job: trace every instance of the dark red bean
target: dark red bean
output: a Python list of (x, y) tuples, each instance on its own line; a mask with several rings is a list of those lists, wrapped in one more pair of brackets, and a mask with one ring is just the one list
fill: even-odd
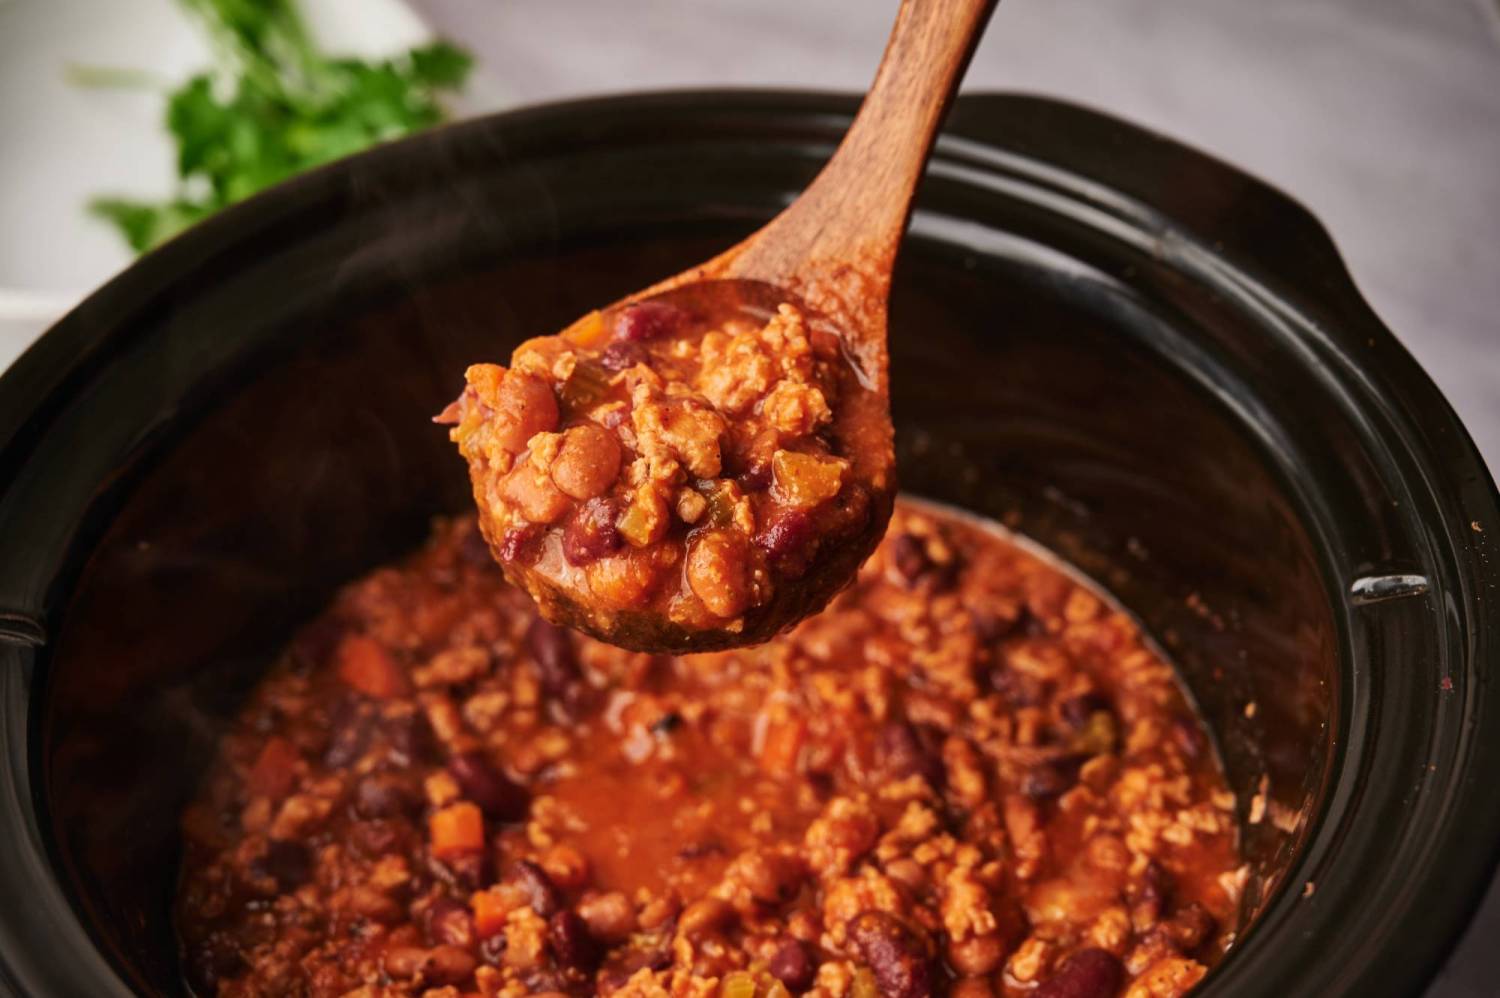
[(558, 627), (539, 617), (527, 628), (526, 643), (534, 662), (543, 691), (550, 697), (568, 706), (576, 697), (582, 676), (570, 634), (566, 629)]
[(424, 712), (412, 707), (387, 717), (380, 724), (390, 750), (390, 761), (399, 767), (406, 767), (418, 762), (435, 758), (438, 750), (438, 743)]
[(910, 725), (902, 722), (891, 722), (884, 726), (879, 733), (876, 744), (877, 757), (884, 774), (893, 779), (901, 779), (913, 775), (919, 775), (934, 788), (941, 788), (946, 773), (940, 758)]
[(221, 939), (216, 936), (211, 936), (203, 942), (186, 947), (189, 954), (188, 976), (198, 992), (211, 996), (218, 991), (220, 982), (241, 976), (248, 968), (236, 945), (231, 941)]
[(811, 518), (806, 512), (798, 510), (780, 510), (764, 525), (754, 538), (755, 544), (764, 551), (768, 559), (784, 577), (795, 579), (804, 574), (815, 552), (816, 536)]
[(485, 938), (480, 942), (479, 951), (481, 959), (486, 963), (498, 967), (503, 961), (508, 942), (504, 931)]
[(500, 561), (527, 564), (533, 560), (539, 549), (539, 543), (544, 532), (543, 527), (537, 524), (528, 524), (523, 527), (510, 529), (502, 537), (495, 554)]
[(995, 613), (991, 608), (971, 608), (969, 612), (975, 634), (983, 643), (990, 644), (997, 642), (1013, 633), (1021, 623), (1019, 612), (1012, 614)]
[(931, 558), (923, 541), (913, 535), (899, 534), (889, 540), (891, 563), (909, 588), (925, 584), (938, 591), (949, 589), (957, 579), (958, 565), (955, 559), (939, 564)]
[(1075, 952), (1059, 967), (1057, 971), (1032, 993), (1032, 998), (1113, 998), (1119, 988), (1123, 974), (1121, 964), (1113, 955), (1102, 949), (1089, 948)]
[(811, 987), (816, 977), (817, 965), (804, 942), (790, 937), (782, 943), (771, 957), (768, 966), (769, 972), (793, 992), (805, 991)]
[(469, 948), (474, 943), (475, 929), (469, 907), (447, 896), (438, 896), (427, 909), (425, 920), (428, 940), (434, 945), (445, 944)]
[(1135, 899), (1135, 904), (1147, 906), (1152, 919), (1158, 918), (1170, 907), (1175, 891), (1175, 884), (1172, 876), (1155, 858), (1147, 862), (1140, 881), (1141, 885)]
[(561, 542), (564, 556), (574, 566), (584, 566), (622, 547), (623, 540), (615, 525), (620, 509), (619, 503), (608, 497), (597, 497), (587, 501), (575, 510), (564, 524)]
[(604, 350), (599, 359), (601, 365), (607, 370), (613, 372), (622, 371), (646, 360), (647, 354), (642, 348), (633, 343), (627, 342), (616, 342), (611, 344)]
[(989, 671), (988, 678), (991, 689), (998, 693), (1014, 708), (1033, 707), (1038, 706), (1046, 702), (1050, 694), (1050, 687), (1048, 683), (1033, 676), (1002, 666), (998, 666)]
[(615, 341), (628, 343), (648, 341), (672, 334), (684, 324), (688, 317), (683, 309), (658, 301), (646, 301), (625, 306), (615, 316), (613, 334)]
[(1217, 927), (1216, 919), (1197, 902), (1190, 902), (1174, 913), (1162, 926), (1168, 937), (1181, 953), (1190, 954), (1201, 946), (1214, 932)]
[(511, 868), (511, 879), (522, 892), (535, 912), (545, 918), (549, 918), (562, 909), (562, 899), (560, 893), (546, 872), (537, 864), (528, 860), (518, 860)]
[(329, 716), (329, 743), (324, 755), (324, 762), (331, 770), (349, 766), (361, 756), (366, 748), (374, 721), (366, 713), (366, 707), (358, 698), (347, 697), (338, 701)]
[(502, 821), (518, 821), (525, 817), (529, 806), (529, 796), (526, 790), (495, 769), (481, 753), (476, 751), (457, 755), (449, 760), (448, 768), (466, 798), (479, 806), (486, 815)]
[(862, 960), (871, 970), (881, 994), (888, 998), (929, 998), (933, 993), (931, 962), (919, 938), (900, 921), (885, 912), (866, 911), (851, 919), (847, 927), (848, 934)]
[(388, 819), (375, 819), (351, 823), (348, 838), (355, 850), (366, 857), (374, 859), (397, 851), (405, 851), (413, 827), (407, 821)]
[(587, 925), (581, 917), (569, 908), (556, 912), (548, 921), (548, 941), (557, 960), (562, 966), (589, 973), (598, 966), (602, 953), (601, 948), (590, 932)]
[(257, 865), (259, 872), (276, 880), (280, 892), (287, 892), (303, 885), (311, 878), (314, 865), (312, 854), (306, 845), (293, 841), (273, 840), (269, 844), (266, 852)]
[(1082, 728), (1095, 713), (1103, 712), (1112, 713), (1110, 702), (1105, 696), (1097, 692), (1089, 692), (1067, 698), (1059, 704), (1059, 712), (1064, 721), (1074, 728)]
[(421, 803), (414, 791), (400, 775), (389, 772), (376, 772), (362, 777), (356, 785), (354, 793), (354, 810), (363, 818), (390, 818), (415, 812)]
[(1081, 754), (1069, 754), (1038, 763), (1030, 767), (1021, 779), (1020, 791), (1028, 797), (1038, 800), (1052, 799), (1065, 793), (1077, 783), (1081, 767), (1088, 757)]
[(441, 860), (429, 856), (428, 869), (436, 879), (461, 893), (468, 893), (478, 889), (483, 884), (489, 882), (487, 858), (482, 852), (467, 855), (455, 856), (447, 860)]

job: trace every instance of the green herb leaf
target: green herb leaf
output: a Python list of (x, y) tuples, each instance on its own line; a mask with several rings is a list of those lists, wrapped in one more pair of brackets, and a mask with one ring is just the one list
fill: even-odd
[(314, 49), (292, 0), (183, 0), (205, 23), (218, 49), (220, 70), (196, 75), (169, 94), (165, 123), (177, 147), (178, 189), (167, 201), (155, 203), (116, 197), (98, 198), (89, 205), (91, 212), (113, 224), (135, 251), (145, 251), (222, 208), (297, 173), (445, 120), (440, 97), (461, 87), (473, 66), (469, 54), (447, 42), (434, 42), (389, 60), (369, 61), (328, 58)]

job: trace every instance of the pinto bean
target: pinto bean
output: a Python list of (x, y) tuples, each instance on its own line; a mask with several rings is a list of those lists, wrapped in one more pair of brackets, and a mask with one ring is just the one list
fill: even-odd
[(621, 942), (638, 928), (634, 906), (624, 892), (614, 891), (586, 898), (578, 904), (576, 909), (594, 937), (608, 943)]
[(1032, 998), (1111, 998), (1119, 988), (1123, 972), (1119, 960), (1105, 950), (1087, 947), (1074, 953), (1044, 982), (1032, 994)]
[(500, 494), (517, 508), (524, 518), (534, 524), (551, 524), (562, 518), (572, 508), (568, 496), (554, 484), (553, 479), (546, 474), (539, 474), (528, 460), (523, 460), (508, 474), (502, 479), (499, 486)]
[(550, 431), (557, 426), (560, 415), (556, 397), (550, 385), (538, 377), (523, 372), (509, 371), (503, 377), (496, 396), (496, 418), (492, 423), (497, 444), (514, 454), (521, 452), (535, 433)]
[(564, 431), (561, 446), (551, 467), (552, 481), (561, 491), (575, 499), (588, 500), (604, 493), (618, 476), (621, 462), (621, 447), (616, 437), (597, 425), (586, 423)]
[(719, 898), (710, 896), (694, 902), (683, 911), (678, 921), (678, 931), (690, 939), (699, 939), (723, 928), (735, 918), (735, 912), (727, 902)]
[(744, 535), (735, 530), (723, 529), (706, 531), (695, 538), (689, 550), (686, 572), (688, 582), (693, 592), (714, 615), (723, 618), (735, 618), (747, 608), (751, 598), (748, 557), (748, 544)]
[(893, 915), (879, 911), (866, 911), (851, 919), (847, 927), (848, 935), (861, 958), (873, 974), (880, 991), (885, 998), (929, 998), (933, 993), (933, 976), (931, 962), (919, 938)]

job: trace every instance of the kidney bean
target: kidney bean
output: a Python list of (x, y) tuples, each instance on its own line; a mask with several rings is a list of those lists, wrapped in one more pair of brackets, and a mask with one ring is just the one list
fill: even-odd
[(385, 819), (373, 819), (353, 822), (350, 826), (347, 837), (349, 843), (359, 854), (372, 859), (398, 851), (404, 851), (408, 845), (412, 830), (410, 824), (404, 821)]
[(597, 967), (602, 955), (601, 947), (593, 937), (585, 921), (574, 911), (566, 909), (556, 912), (548, 921), (548, 941), (559, 963), (569, 968), (585, 972), (591, 971)]
[(1140, 888), (1134, 900), (1135, 907), (1140, 909), (1145, 921), (1154, 922), (1159, 919), (1171, 903), (1175, 888), (1172, 876), (1157, 860), (1152, 859), (1147, 862), (1142, 875)]
[(890, 722), (882, 728), (877, 738), (876, 751), (882, 767), (891, 778), (898, 779), (919, 774), (927, 783), (935, 788), (941, 787), (946, 776), (941, 759), (930, 748), (911, 725), (901, 722)]
[(494, 554), (501, 562), (515, 562), (528, 565), (535, 558), (544, 529), (540, 524), (529, 523), (522, 527), (510, 529), (503, 536)]
[(931, 963), (919, 938), (894, 916), (881, 911), (866, 911), (856, 916), (848, 923), (847, 932), (862, 960), (869, 967), (882, 994), (887, 998), (928, 998), (933, 994), (932, 971)]
[(647, 301), (627, 305), (615, 315), (613, 335), (616, 342), (641, 342), (656, 339), (673, 333), (684, 324), (689, 315), (682, 309), (661, 301)]
[(790, 990), (796, 992), (805, 991), (811, 987), (816, 977), (817, 965), (805, 944), (799, 940), (789, 937), (775, 950), (768, 963), (768, 971)]
[(613, 342), (600, 355), (599, 362), (607, 370), (613, 372), (622, 371), (646, 360), (646, 352), (633, 342)]
[(487, 881), (487, 860), (483, 852), (454, 856), (445, 860), (429, 857), (428, 869), (436, 879), (462, 893), (472, 892)]
[(1112, 713), (1111, 705), (1108, 699), (1098, 692), (1089, 692), (1067, 698), (1059, 704), (1059, 712), (1063, 720), (1073, 728), (1082, 728), (1095, 713), (1104, 712)]
[(1076, 784), (1082, 764), (1088, 759), (1084, 754), (1069, 754), (1038, 763), (1030, 767), (1022, 777), (1019, 789), (1025, 795), (1035, 800), (1051, 799), (1062, 795)]
[(525, 817), (529, 806), (529, 796), (526, 790), (492, 767), (482, 753), (476, 751), (458, 754), (449, 760), (448, 768), (467, 799), (478, 805), (485, 814), (502, 821), (516, 821)]
[(287, 892), (303, 885), (311, 878), (314, 866), (312, 854), (307, 846), (299, 842), (280, 840), (271, 840), (263, 857), (257, 862), (258, 872), (275, 879), (280, 891)]
[(1013, 707), (1017, 708), (1037, 706), (1047, 701), (1049, 693), (1048, 684), (1043, 680), (1004, 666), (997, 666), (989, 671), (988, 678), (990, 688), (1000, 695)]
[(1118, 989), (1123, 975), (1120, 961), (1103, 949), (1088, 948), (1077, 951), (1066, 960), (1053, 975), (1032, 992), (1032, 998), (1112, 998)]
[(570, 564), (583, 566), (617, 550), (623, 545), (623, 539), (615, 526), (620, 510), (620, 502), (608, 497), (597, 497), (581, 505), (565, 522), (561, 539), (563, 554)]
[(365, 706), (355, 697), (345, 697), (337, 702), (330, 714), (328, 722), (330, 734), (329, 743), (324, 755), (324, 763), (330, 768), (344, 768), (357, 760), (364, 751), (367, 744), (373, 721), (365, 714)]
[(375, 772), (362, 777), (356, 785), (354, 793), (354, 809), (362, 818), (390, 818), (414, 812), (420, 806), (420, 801), (405, 780), (397, 774), (389, 772)]
[(386, 717), (381, 726), (390, 750), (390, 761), (399, 767), (405, 767), (434, 757), (437, 750), (437, 740), (425, 713), (413, 706), (409, 709)]
[(534, 911), (545, 918), (549, 918), (562, 909), (562, 899), (560, 893), (544, 870), (534, 862), (527, 860), (518, 860), (511, 868), (510, 875), (512, 880), (520, 889)]
[(448, 944), (468, 949), (473, 945), (475, 938), (474, 922), (469, 907), (447, 896), (438, 896), (427, 909), (425, 919), (428, 938), (435, 944)]
[(543, 691), (566, 707), (570, 706), (577, 695), (582, 676), (572, 641), (568, 631), (537, 617), (529, 627), (526, 636), (526, 643), (534, 662)]
[(812, 519), (807, 512), (799, 510), (779, 510), (756, 534), (754, 541), (783, 576), (794, 579), (804, 574), (812, 558), (816, 538)]
[(1190, 902), (1177, 911), (1163, 924), (1162, 928), (1179, 951), (1185, 954), (1190, 954), (1203, 944), (1213, 933), (1217, 927), (1216, 919), (1197, 902)]

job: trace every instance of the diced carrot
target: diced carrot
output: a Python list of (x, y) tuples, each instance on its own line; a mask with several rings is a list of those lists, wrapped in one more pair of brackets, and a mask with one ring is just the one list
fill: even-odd
[(286, 738), (272, 737), (264, 745), (246, 778), (246, 785), (251, 795), (280, 799), (290, 792), (296, 780), (295, 766), (300, 757), (298, 751)]
[(482, 813), (477, 805), (467, 801), (459, 801), (433, 813), (430, 819), (429, 826), (432, 854), (440, 859), (448, 859), (481, 851), (484, 845), (484, 830)]
[(476, 930), (480, 936), (486, 938), (498, 934), (504, 930), (509, 909), (509, 905), (500, 895), (492, 891), (481, 891), (472, 895), (471, 902)]
[(768, 726), (759, 759), (762, 770), (774, 774), (789, 774), (795, 772), (804, 735), (804, 724), (799, 720), (794, 719), (773, 722)]
[(386, 699), (404, 696), (409, 690), (409, 682), (405, 673), (383, 645), (366, 635), (352, 634), (344, 637), (337, 649), (338, 675), (343, 682), (362, 693), (377, 699)]

